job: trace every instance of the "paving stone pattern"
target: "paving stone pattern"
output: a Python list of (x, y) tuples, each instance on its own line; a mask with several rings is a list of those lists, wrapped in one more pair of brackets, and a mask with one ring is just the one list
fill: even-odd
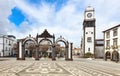
[(49, 61), (51, 60), (47, 61), (48, 60), (42, 61), (33, 61), (35, 60), (24, 61), (10, 60), (4, 61), (0, 61), (0, 76), (120, 76), (120, 63), (108, 62), (104, 61), (90, 60), (83, 59), (81, 60), (67, 61), (61, 60), (63, 61)]

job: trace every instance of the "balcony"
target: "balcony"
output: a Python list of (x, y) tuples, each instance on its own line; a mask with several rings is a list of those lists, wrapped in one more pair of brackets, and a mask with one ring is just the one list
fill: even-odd
[(110, 46), (108, 46), (107, 45), (106, 50), (110, 50)]
[(116, 45), (112, 45), (111, 48), (114, 49), (118, 49), (118, 46)]

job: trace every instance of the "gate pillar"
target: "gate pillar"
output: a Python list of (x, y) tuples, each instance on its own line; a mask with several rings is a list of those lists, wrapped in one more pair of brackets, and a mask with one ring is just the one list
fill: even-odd
[(65, 60), (68, 60), (68, 51), (69, 45), (67, 44), (65, 48), (65, 52), (66, 56), (65, 54)]
[(36, 45), (35, 57), (35, 60), (39, 60), (39, 45)]
[(55, 49), (55, 44), (53, 44), (52, 47), (52, 60), (56, 60), (56, 56)]
[(73, 43), (69, 43), (68, 50), (68, 59), (66, 60), (72, 61), (73, 60), (72, 55)]
[(22, 41), (21, 40), (17, 42), (18, 48), (17, 60), (25, 60), (24, 52), (23, 48), (24, 50), (23, 44), (22, 46)]

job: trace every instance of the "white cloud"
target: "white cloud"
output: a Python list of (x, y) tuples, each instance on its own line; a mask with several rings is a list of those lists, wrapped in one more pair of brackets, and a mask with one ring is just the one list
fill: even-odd
[[(52, 35), (53, 33), (58, 37), (60, 34), (68, 40), (74, 43), (75, 46), (80, 46), (80, 42), (82, 34), (82, 29), (83, 17), (84, 9), (89, 5), (93, 6), (95, 9), (96, 22), (96, 26), (97, 38), (102, 38), (102, 31), (107, 28), (117, 24), (119, 23), (119, 21), (120, 13), (119, 15), (120, 9), (119, 0), (109, 1), (111, 0), (83, 0), (85, 1), (79, 0), (71, 0), (58, 11), (56, 13), (55, 8), (55, 6), (53, 5), (51, 6), (46, 3), (44, 3), (36, 8), (25, 2), (25, 0), (0, 0), (0, 11), (2, 11), (2, 13), (0, 13), (0, 26), (4, 27), (1, 30), (0, 28), (0, 32), (10, 34), (14, 34), (18, 38), (22, 38), (27, 36), (30, 34), (35, 37), (37, 33), (41, 34), (42, 33), (44, 29), (48, 29), (48, 30)], [(30, 22), (32, 22), (31, 26), (27, 21), (23, 22), (18, 29), (15, 25), (8, 21), (8, 17), (11, 13), (11, 9), (15, 7), (16, 6), (23, 11), (22, 12), (26, 15), (26, 16)]]
[[(66, 5), (60, 10), (56, 12), (54, 7), (56, 6), (52, 5), (54, 6), (51, 6), (45, 3), (42, 3), (42, 6), (38, 8), (33, 7), (28, 4), (27, 4), (23, 1), (16, 1), (17, 7), (19, 7), (23, 12), (24, 13), (27, 15), (30, 20), (30, 21), (34, 21), (37, 23), (33, 23), (32, 27), (28, 25), (28, 26), (32, 28), (32, 30), (30, 30), (31, 34), (36, 35), (37, 31), (40, 35), (44, 29), (48, 29), (48, 30), (51, 34), (54, 33), (58, 38), (58, 35), (62, 35), (64, 37), (68, 40), (74, 42), (74, 41), (78, 42), (78, 41), (80, 42), (81, 33), (80, 35), (81, 29), (81, 25), (79, 24), (83, 21), (81, 21), (82, 17), (81, 17), (83, 14), (75, 8), (77, 7), (76, 4), (72, 3), (73, 2), (68, 2), (67, 5)], [(79, 47), (79, 45), (81, 43), (77, 43)], [(29, 31), (29, 29), (27, 33), (28, 35)], [(22, 29), (25, 27), (21, 28)], [(72, 10), (69, 10), (70, 9)], [(27, 31), (27, 28), (26, 29)]]
[(15, 4), (14, 5), (14, 0), (0, 0), (0, 28), (1, 26), (0, 30), (0, 34), (7, 34), (7, 32), (13, 30), (14, 27), (15, 29), (15, 26), (11, 23), (9, 22), (8, 17), (11, 13), (11, 8), (13, 8)]

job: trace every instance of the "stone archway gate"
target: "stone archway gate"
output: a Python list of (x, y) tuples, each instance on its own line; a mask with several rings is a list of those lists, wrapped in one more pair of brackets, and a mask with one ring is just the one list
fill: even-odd
[(65, 45), (65, 49), (66, 55), (65, 56), (65, 60), (73, 60), (72, 55), (72, 53), (73, 43), (70, 43), (65, 39), (61, 36), (56, 40), (56, 44), (59, 42), (63, 42)]
[(36, 56), (35, 54), (35, 60), (39, 60), (39, 56), (37, 55), (38, 53), (38, 51), (37, 51), (39, 48), (37, 41), (32, 37), (30, 36), (24, 39), (21, 39), (17, 41), (18, 49), (17, 60), (25, 60), (25, 43), (30, 40), (33, 41), (36, 48), (35, 47), (36, 54), (35, 52)]
[[(39, 44), (35, 38), (34, 40), (34, 38), (30, 36), (24, 39), (21, 39), (17, 41), (18, 47), (17, 61), (18, 60), (25, 60), (25, 54), (24, 56), (25, 52), (25, 42), (29, 40), (33, 41), (35, 45), (36, 48), (35, 49), (36, 53), (35, 51), (36, 55), (35, 53), (35, 60), (39, 60), (38, 49), (39, 51)], [(55, 49), (57, 42), (63, 42), (65, 44), (66, 52), (65, 60), (73, 60), (72, 55), (73, 42), (72, 44), (70, 41), (70, 43), (66, 40), (60, 36), (55, 42), (53, 40), (52, 47), (52, 60), (56, 60), (55, 57), (56, 56), (55, 53)]]

